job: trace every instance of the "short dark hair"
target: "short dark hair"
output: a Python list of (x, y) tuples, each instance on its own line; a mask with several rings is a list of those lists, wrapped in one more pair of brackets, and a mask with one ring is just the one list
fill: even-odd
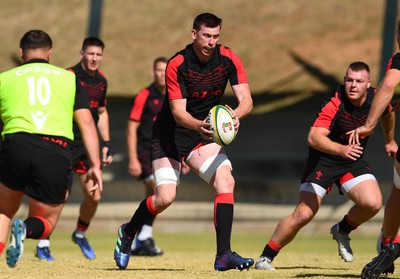
[(368, 72), (369, 74), (370, 72), (370, 70), (369, 65), (364, 62), (360, 61), (355, 61), (350, 64), (348, 68), (349, 68), (354, 71), (360, 71), (364, 70)]
[(222, 19), (211, 13), (201, 13), (203, 14), (199, 14), (194, 20), (193, 25), (193, 29), (197, 31), (204, 25), (205, 27), (214, 28), (219, 26), (222, 27)]
[(165, 57), (163, 56), (159, 56), (161, 57), (158, 57), (154, 60), (153, 65), (153, 69), (155, 69), (157, 64), (160, 62), (162, 62), (167, 63), (168, 61), (169, 60)]
[(30, 30), (24, 34), (20, 41), (20, 48), (23, 50), (31, 49), (46, 48), (52, 48), (52, 40), (49, 35), (45, 32), (41, 30)]
[(103, 50), (105, 47), (105, 45), (103, 41), (97, 37), (88, 37), (84, 39), (82, 45), (82, 50), (84, 51), (87, 47), (92, 46), (97, 46), (102, 48)]

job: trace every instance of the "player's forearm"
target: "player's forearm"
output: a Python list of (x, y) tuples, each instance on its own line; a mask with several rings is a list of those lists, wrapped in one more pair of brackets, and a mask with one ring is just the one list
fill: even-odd
[(127, 145), (129, 160), (133, 160), (138, 158), (137, 151), (137, 133), (134, 133), (132, 130), (131, 132), (128, 128), (126, 140), (127, 140)]
[(310, 140), (308, 142), (309, 146), (321, 152), (328, 154), (340, 156), (341, 155), (342, 145), (338, 143), (333, 141), (326, 137), (325, 137), (314, 140)]
[(101, 138), (103, 142), (108, 141), (110, 141), (109, 122), (109, 117), (107, 111), (102, 112), (104, 113), (99, 114), (99, 119), (97, 127)]
[(100, 168), (101, 164), (99, 148), (99, 141), (97, 131), (92, 117), (88, 110), (88, 116), (91, 116), (83, 119), (78, 120), (79, 129), (80, 129), (82, 136), (85, 149), (86, 149), (90, 165), (95, 168)]
[(384, 81), (380, 84), (380, 85), (375, 95), (369, 112), (368, 117), (364, 125), (368, 128), (370, 129), (374, 129), (387, 106), (388, 106), (393, 96), (394, 90), (393, 84), (388, 83)]
[(235, 112), (239, 118), (240, 119), (244, 118), (245, 117), (250, 114), (253, 108), (253, 102), (251, 97), (246, 97), (241, 101), (236, 109), (234, 109)]
[(203, 121), (194, 118), (188, 113), (181, 113), (183, 114), (179, 114), (175, 115), (174, 113), (174, 118), (177, 123), (178, 124), (188, 129), (199, 131), (200, 128)]
[(238, 101), (238, 106), (234, 110), (237, 116), (241, 119), (245, 117), (250, 114), (253, 108), (253, 101), (251, 96), (250, 89), (248, 84), (240, 84), (232, 87), (233, 90), (236, 97)]

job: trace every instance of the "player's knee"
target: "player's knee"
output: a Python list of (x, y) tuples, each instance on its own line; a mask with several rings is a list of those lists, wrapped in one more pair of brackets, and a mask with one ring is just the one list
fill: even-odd
[(93, 197), (92, 201), (97, 204), (100, 203), (101, 199), (101, 195), (97, 195)]
[(155, 198), (154, 202), (155, 204), (155, 209), (158, 211), (156, 212), (161, 212), (163, 211), (171, 205), (174, 201), (176, 197), (176, 193), (175, 195), (170, 194), (168, 195), (164, 195), (156, 197)]
[(224, 176), (216, 178), (215, 179), (213, 185), (215, 189), (218, 189), (218, 192), (225, 192), (227, 193), (232, 192), (234, 191), (235, 181), (233, 176), (231, 175), (224, 175)]
[(364, 207), (368, 209), (371, 213), (375, 215), (377, 213), (378, 213), (382, 206), (382, 198), (380, 197), (370, 197), (366, 202), (364, 205)]
[(307, 224), (314, 218), (315, 214), (310, 208), (304, 206), (301, 206), (297, 207), (293, 215), (296, 223), (301, 227)]

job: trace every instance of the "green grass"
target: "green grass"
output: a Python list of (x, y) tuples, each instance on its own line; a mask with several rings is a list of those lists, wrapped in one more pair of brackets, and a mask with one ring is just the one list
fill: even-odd
[[(280, 278), (360, 278), (360, 272), (363, 266), (376, 255), (375, 248), (376, 237), (372, 236), (354, 235), (352, 239), (352, 245), (355, 256), (354, 263), (344, 263), (337, 254), (337, 246), (328, 234), (313, 236), (300, 235), (278, 255), (273, 264), (278, 270), (269, 272), (252, 269), (241, 272), (234, 270), (223, 272), (217, 272), (213, 270), (215, 247), (214, 233), (156, 233), (157, 244), (165, 250), (165, 255), (158, 257), (133, 257), (125, 271), (118, 270), (113, 259), (113, 253), (116, 237), (116, 233), (89, 232), (88, 237), (97, 254), (97, 258), (91, 261), (85, 259), (76, 245), (71, 242), (69, 233), (55, 232), (52, 238), (51, 251), (56, 260), (52, 263), (40, 262), (34, 257), (34, 249), (37, 242), (33, 240), (25, 240), (25, 251), (20, 263), (15, 269), (11, 269), (6, 266), (4, 252), (1, 259), (3, 263), (0, 269), (0, 278), (128, 278), (148, 278), (155, 279), (176, 278), (180, 279), (187, 278)], [(237, 233), (232, 236), (232, 248), (243, 256), (252, 257), (256, 260), (263, 248), (269, 236), (261, 233)], [(398, 278), (397, 274), (387, 277), (390, 278)]]

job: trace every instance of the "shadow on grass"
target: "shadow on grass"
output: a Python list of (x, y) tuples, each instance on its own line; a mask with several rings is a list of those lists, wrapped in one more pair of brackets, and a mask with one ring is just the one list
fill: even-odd
[[(326, 269), (326, 268), (319, 266), (289, 266), (285, 267), (281, 267), (277, 268), (280, 270), (284, 270), (301, 269), (307, 269), (318, 270), (322, 270)], [(343, 270), (343, 268), (329, 268), (329, 270)]]
[(183, 269), (175, 268), (177, 269), (169, 268), (137, 268), (127, 269), (121, 270), (117, 268), (106, 268), (101, 270), (108, 271), (113, 271), (117, 270), (122, 272), (127, 271), (158, 271), (156, 272), (162, 271), (179, 272), (187, 271), (185, 270), (187, 269)]
[[(306, 273), (302, 272), (297, 274), (294, 278), (314, 278), (312, 277), (321, 278), (322, 275), (323, 277), (324, 278), (360, 278), (360, 275), (350, 274), (325, 274), (321, 271), (321, 273)], [(282, 267), (278, 268), (281, 270), (285, 270), (302, 269), (302, 270), (306, 269), (317, 270), (322, 270), (326, 269), (326, 268), (319, 266), (291, 266), (289, 267)], [(335, 268), (329, 267), (329, 270), (339, 270), (343, 271), (343, 268)]]
[(322, 275), (324, 279), (325, 278), (360, 278), (360, 276), (358, 273), (357, 275), (353, 274), (325, 274), (319, 273), (321, 274), (315, 273), (300, 273), (295, 276), (295, 278), (313, 278), (311, 277), (321, 278)]

